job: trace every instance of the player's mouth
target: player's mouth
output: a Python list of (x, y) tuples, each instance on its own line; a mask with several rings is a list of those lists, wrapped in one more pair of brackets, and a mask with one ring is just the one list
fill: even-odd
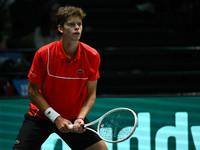
[(78, 36), (81, 34), (79, 32), (75, 32), (74, 34), (73, 32), (73, 35)]

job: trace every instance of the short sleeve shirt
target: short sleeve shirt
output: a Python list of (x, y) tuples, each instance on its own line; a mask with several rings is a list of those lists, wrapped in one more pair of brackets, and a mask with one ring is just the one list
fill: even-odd
[[(70, 120), (76, 118), (78, 115), (87, 93), (87, 80), (93, 81), (99, 79), (99, 72), (100, 58), (99, 54), (96, 50), (89, 46), (81, 42), (79, 42), (77, 51), (76, 52), (75, 57), (71, 60), (68, 58), (62, 46), (62, 41), (56, 41), (45, 46), (39, 49), (35, 54), (31, 68), (28, 75), (29, 81), (40, 86), (41, 87), (40, 91), (41, 95), (45, 98), (49, 105), (63, 117)], [(30, 103), (29, 114), (33, 116), (37, 116), (44, 119), (47, 119), (43, 113), (31, 102)]]

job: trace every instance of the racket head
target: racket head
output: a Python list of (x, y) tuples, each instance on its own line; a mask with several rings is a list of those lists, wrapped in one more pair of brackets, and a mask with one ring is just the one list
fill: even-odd
[(111, 143), (118, 143), (126, 140), (131, 137), (135, 130), (137, 125), (137, 117), (136, 113), (132, 110), (128, 108), (115, 108), (117, 109), (113, 109), (104, 114), (100, 119), (97, 127), (97, 131), (100, 137), (105, 141)]

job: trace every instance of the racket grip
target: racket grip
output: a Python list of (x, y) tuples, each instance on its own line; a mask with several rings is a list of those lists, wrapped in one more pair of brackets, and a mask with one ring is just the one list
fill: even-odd
[[(74, 128), (72, 127), (75, 125), (71, 124), (69, 126), (70, 128)], [(82, 125), (82, 128), (85, 129), (84, 125)]]
[(74, 128), (72, 127), (75, 125), (71, 124), (69, 126), (70, 128)]

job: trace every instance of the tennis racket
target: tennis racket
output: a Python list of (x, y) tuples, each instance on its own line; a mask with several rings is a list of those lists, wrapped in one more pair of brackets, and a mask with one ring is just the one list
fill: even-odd
[[(89, 130), (98, 134), (100, 138), (107, 142), (112, 143), (118, 143), (126, 140), (131, 137), (135, 130), (137, 125), (137, 117), (136, 113), (132, 110), (128, 108), (116, 108), (109, 111), (102, 116), (96, 120), (87, 124), (84, 125), (83, 128)], [(95, 124), (98, 123), (97, 127), (97, 131), (94, 131), (96, 130), (90, 128), (91, 125)]]

